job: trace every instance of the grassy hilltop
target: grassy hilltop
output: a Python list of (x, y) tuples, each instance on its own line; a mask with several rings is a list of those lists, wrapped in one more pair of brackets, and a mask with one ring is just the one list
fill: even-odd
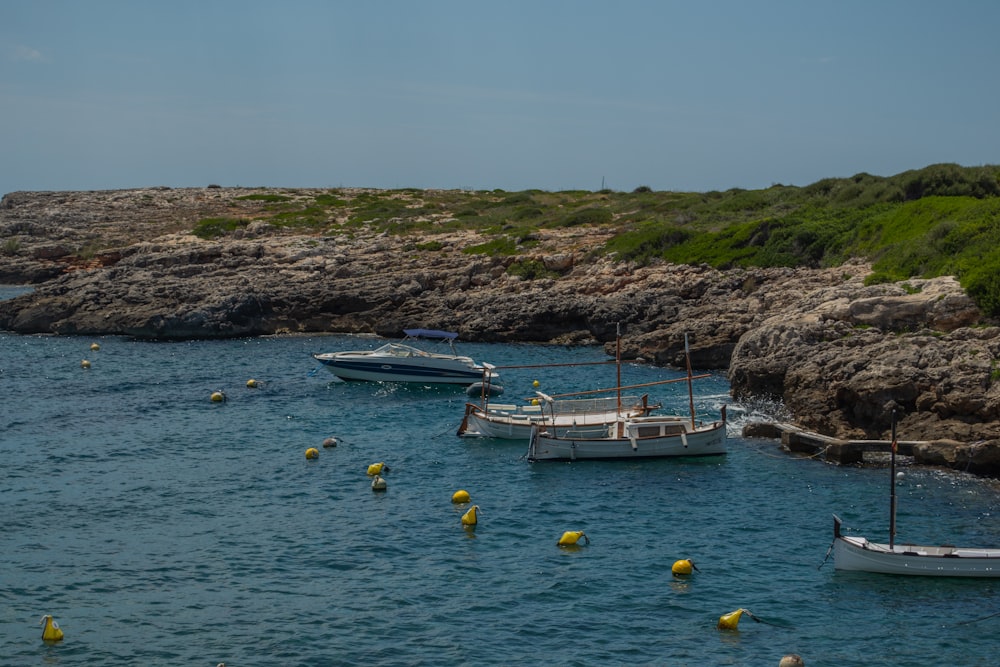
[[(318, 195), (289, 189), (241, 197), (262, 205), (252, 216), (200, 219), (193, 232), (204, 238), (223, 236), (258, 219), (298, 233), (349, 234), (361, 227), (397, 234), (414, 234), (416, 250), (433, 252), (439, 248), (433, 235), (463, 229), (476, 230), (488, 240), (462, 252), (518, 256), (529, 252), (538, 229), (566, 227), (596, 227), (611, 238), (599, 250), (642, 265), (659, 259), (675, 263), (708, 264), (721, 269), (739, 266), (834, 267), (855, 256), (874, 263), (870, 283), (954, 274), (987, 315), (1000, 316), (1000, 166), (967, 167), (940, 163), (886, 178), (861, 173), (849, 178), (828, 178), (804, 187), (776, 185), (766, 189), (699, 193), (657, 192), (642, 186), (629, 193), (609, 191), (483, 191), (330, 189)], [(508, 270), (529, 279), (550, 275), (539, 263), (525, 258), (512, 262)]]

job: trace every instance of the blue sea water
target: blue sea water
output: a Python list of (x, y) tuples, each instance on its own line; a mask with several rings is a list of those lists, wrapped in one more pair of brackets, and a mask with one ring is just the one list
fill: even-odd
[[(309, 353), (373, 347), (376, 341), (347, 336), (275, 337), (221, 341), (145, 342), (119, 337), (90, 338), (0, 335), (0, 665), (208, 665), (776, 665), (785, 652), (799, 652), (810, 667), (825, 665), (996, 665), (1000, 581), (920, 579), (836, 572), (826, 557), (835, 511), (858, 533), (883, 540), (890, 497), (885, 468), (840, 467), (783, 453), (777, 442), (739, 437), (752, 408), (731, 404), (724, 374), (695, 382), (697, 412), (712, 418), (729, 402), (730, 452), (725, 457), (641, 462), (527, 463), (525, 443), (455, 437), (467, 397), (462, 389), (338, 382), (312, 360)], [(954, 472), (908, 467), (899, 487), (899, 541), (1000, 546), (997, 483)], [(613, 365), (507, 371), (505, 401), (531, 394), (534, 379), (550, 394), (614, 385)], [(567, 363), (606, 360), (601, 348), (467, 344), (462, 351), (497, 364)], [(685, 382), (649, 388), (673, 412), (689, 409)], [(625, 364), (624, 384), (681, 377), (675, 370)], [(463, 528), (451, 494), (467, 489), (481, 513), (475, 529)], [(43, 643), (38, 619), (51, 613), (66, 633), (60, 643)], [(382, 460), (390, 466), (385, 493), (372, 492), (366, 467)], [(720, 616), (740, 608), (750, 609), (735, 632), (715, 629)], [(585, 530), (591, 544), (567, 549), (555, 544), (566, 530)], [(680, 558), (692, 558), (699, 569), (689, 578), (673, 578), (670, 565)], [(225, 390), (227, 402), (209, 400), (215, 390)], [(305, 459), (309, 447), (320, 449), (318, 460)], [(339, 446), (321, 447), (333, 435)]]

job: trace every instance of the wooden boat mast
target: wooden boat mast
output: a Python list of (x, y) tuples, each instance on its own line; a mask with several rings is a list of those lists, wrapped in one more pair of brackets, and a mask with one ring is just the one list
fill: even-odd
[(622, 406), (621, 399), (621, 344), (620, 321), (616, 325), (616, 364), (617, 374), (616, 379), (617, 415), (620, 419)]
[(691, 365), (688, 341), (688, 334), (685, 332), (685, 352), (687, 372), (687, 377), (689, 392), (689, 400), (691, 419), (691, 426), (692, 430), (695, 429), (695, 411), (693, 398), (692, 369)]
[(896, 412), (893, 408), (891, 419), (891, 445), (890, 468), (890, 482), (891, 486), (890, 497), (889, 547), (892, 552), (896, 531), (896, 515), (897, 503), (895, 473), (895, 467), (897, 447), (896, 418)]

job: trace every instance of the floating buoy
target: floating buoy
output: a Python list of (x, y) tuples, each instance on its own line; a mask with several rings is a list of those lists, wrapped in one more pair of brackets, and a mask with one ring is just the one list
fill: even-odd
[(305, 452), (306, 459), (317, 459), (319, 455), (318, 449), (314, 448), (308, 448)]
[(99, 351), (100, 349), (100, 345), (95, 342), (90, 345), (90, 349), (93, 351)]
[(212, 402), (225, 402), (226, 398), (225, 394), (220, 389), (219, 391), (215, 391), (211, 394), (210, 398)]
[(531, 398), (531, 405), (535, 406), (539, 405), (539, 402), (537, 398), (533, 398), (532, 400)]
[(258, 388), (260, 383), (256, 380), (251, 378), (246, 383), (247, 388), (252, 388), (250, 389)]
[(671, 569), (672, 573), (676, 576), (683, 576), (692, 574), (692, 570), (696, 572), (697, 568), (692, 560), (688, 559), (682, 559), (674, 562)]
[(796, 654), (787, 654), (780, 659), (779, 667), (804, 667), (805, 665), (804, 661), (800, 655)]
[(89, 369), (91, 366), (91, 361), (85, 359), (81, 361), (81, 368), (85, 369)]
[(748, 610), (741, 608), (720, 617), (717, 625), (717, 629), (722, 630), (737, 630), (741, 616)]
[(380, 476), (381, 475), (376, 474), (372, 479), (371, 488), (375, 491), (382, 491), (386, 490), (387, 486), (385, 479)]
[(533, 381), (533, 387), (538, 388), (540, 385), (540, 383), (537, 379)]
[(464, 490), (458, 490), (453, 494), (452, 499), (452, 503), (468, 503), (470, 500), (470, 495), (468, 491)]
[(478, 505), (473, 505), (461, 518), (461, 523), (465, 526), (475, 526), (478, 522), (478, 518), (477, 514), (479, 509)]
[(337, 438), (333, 437), (329, 437), (323, 440), (322, 445), (325, 448), (332, 448), (337, 446), (338, 442)]
[(64, 634), (54, 619), (51, 615), (46, 615), (41, 618), (40, 623), (44, 625), (43, 630), (42, 639), (46, 641), (59, 641), (64, 638)]
[(585, 544), (589, 544), (589, 537), (582, 531), (566, 531), (558, 541), (558, 546), (568, 546), (577, 545), (578, 541), (582, 538), (585, 540)]
[(367, 474), (370, 476), (378, 475), (384, 472), (389, 472), (390, 470), (388, 466), (383, 462), (370, 464), (367, 470)]

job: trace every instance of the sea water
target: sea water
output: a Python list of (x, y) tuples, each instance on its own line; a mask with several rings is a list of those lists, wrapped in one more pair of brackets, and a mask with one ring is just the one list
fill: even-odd
[[(784, 453), (776, 441), (741, 438), (740, 426), (762, 408), (732, 403), (724, 374), (693, 381), (697, 418), (714, 420), (728, 403), (730, 453), (721, 457), (633, 462), (527, 463), (525, 442), (456, 437), (468, 395), (460, 388), (338, 381), (312, 359), (311, 353), (376, 347), (378, 341), (349, 336), (273, 337), (220, 341), (148, 342), (119, 337), (0, 336), (0, 665), (619, 665), (776, 665), (783, 653), (799, 652), (809, 665), (996, 665), (1000, 581), (910, 578), (836, 571), (827, 556), (835, 512), (856, 532), (885, 542), (889, 500), (888, 471), (883, 467), (841, 467)], [(899, 493), (898, 541), (1000, 546), (997, 484), (954, 472), (904, 466)], [(544, 392), (561, 393), (615, 386), (614, 364), (505, 370), (505, 403)], [(461, 351), (498, 365), (565, 364), (608, 360), (602, 348), (467, 343)], [(688, 414), (686, 381), (647, 388), (666, 411)], [(678, 370), (624, 363), (623, 385), (685, 377)], [(466, 506), (450, 502), (458, 489), (467, 489), (480, 514), (475, 529), (461, 526)], [(51, 613), (66, 634), (58, 644), (42, 641), (39, 618)], [(373, 492), (366, 468), (377, 461), (388, 464), (386, 492)], [(717, 630), (720, 615), (748, 608), (736, 631)], [(583, 530), (591, 542), (568, 548), (556, 544), (567, 530)], [(674, 561), (692, 558), (698, 571), (681, 579), (670, 574)]]

